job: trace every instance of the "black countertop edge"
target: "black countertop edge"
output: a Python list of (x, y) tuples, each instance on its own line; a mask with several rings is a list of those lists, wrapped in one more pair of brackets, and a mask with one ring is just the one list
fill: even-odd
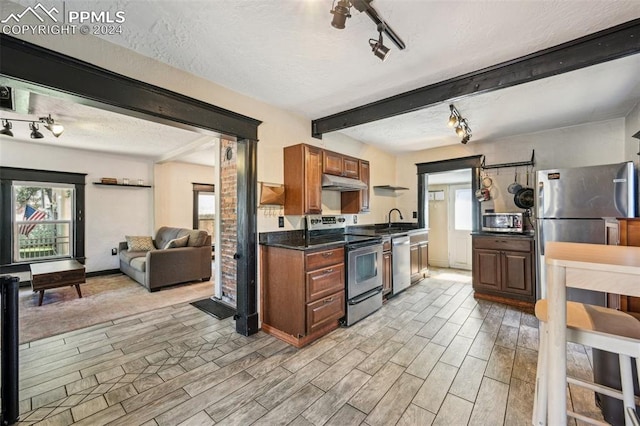
[(293, 250), (307, 251), (308, 250), (326, 249), (337, 248), (345, 246), (346, 242), (335, 242), (327, 243), (311, 244), (307, 244), (304, 240), (300, 241), (293, 241), (288, 242), (283, 242), (259, 243), (262, 245), (270, 247), (275, 247)]
[(427, 228), (418, 228), (418, 224), (403, 222), (395, 222), (391, 224), (391, 228), (386, 224), (363, 225), (357, 226), (349, 226), (346, 231), (351, 234), (358, 235), (383, 236), (396, 236), (418, 234), (424, 233), (430, 230)]
[(345, 241), (339, 241), (315, 243), (306, 239), (304, 230), (292, 230), (288, 231), (280, 231), (259, 233), (259, 244), (266, 246), (283, 248), (297, 250), (303, 250), (324, 249), (340, 247), (345, 245)]
[(471, 232), (471, 236), (480, 236), (500, 238), (512, 238), (533, 239), (536, 235), (533, 233), (506, 233), (494, 232), (478, 231), (476, 232)]

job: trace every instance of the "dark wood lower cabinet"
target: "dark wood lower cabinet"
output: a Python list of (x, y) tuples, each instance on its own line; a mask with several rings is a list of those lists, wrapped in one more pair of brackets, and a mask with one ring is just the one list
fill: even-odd
[(531, 309), (536, 300), (535, 293), (535, 254), (533, 238), (517, 237), (501, 237), (478, 235), (473, 235), (473, 286), (476, 297), (498, 300), (504, 303), (509, 303)]
[(428, 276), (428, 233), (426, 232), (421, 233), (410, 235), (410, 260), (411, 282), (416, 282)]
[(330, 249), (307, 251), (268, 246), (262, 246), (261, 260), (262, 276), (261, 284), (262, 320), (262, 330), (298, 347), (305, 346), (338, 327), (339, 321), (345, 314), (344, 247)]

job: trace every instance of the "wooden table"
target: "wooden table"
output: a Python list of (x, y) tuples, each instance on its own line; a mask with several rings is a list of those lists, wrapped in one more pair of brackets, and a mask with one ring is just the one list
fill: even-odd
[(615, 246), (577, 243), (551, 242), (546, 244), (545, 261), (547, 268), (548, 330), (548, 370), (543, 373), (548, 374), (548, 425), (566, 425), (567, 419), (566, 396), (566, 287), (571, 287), (640, 297), (640, 247)]
[(38, 307), (42, 305), (44, 294), (44, 290), (49, 289), (67, 286), (75, 286), (79, 298), (82, 298), (82, 296), (79, 284), (86, 282), (84, 265), (75, 260), (63, 260), (57, 261), (30, 264), (31, 274), (31, 285), (34, 292), (40, 291)]

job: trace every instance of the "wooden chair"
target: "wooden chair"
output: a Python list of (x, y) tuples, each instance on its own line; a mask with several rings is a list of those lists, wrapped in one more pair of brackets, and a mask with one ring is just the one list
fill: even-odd
[[(635, 410), (635, 402), (631, 358), (636, 358), (637, 368), (640, 377), (640, 321), (623, 312), (608, 308), (567, 301), (567, 341), (618, 354), (620, 362), (620, 370), (622, 391), (591, 382), (571, 377), (567, 378), (568, 383), (583, 387), (602, 394), (622, 400), (625, 408), (625, 426), (640, 425)], [(532, 423), (537, 426), (547, 425), (547, 379), (546, 375), (548, 335), (547, 330), (547, 299), (541, 299), (536, 303), (535, 310), (536, 317), (540, 320), (538, 359)], [(567, 415), (591, 424), (608, 424), (568, 410)]]

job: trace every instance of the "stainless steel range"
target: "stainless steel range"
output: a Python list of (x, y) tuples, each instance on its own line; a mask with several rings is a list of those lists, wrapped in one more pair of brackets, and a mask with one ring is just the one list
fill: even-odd
[(349, 326), (369, 315), (382, 307), (382, 238), (377, 236), (348, 235), (345, 231), (347, 224), (346, 216), (306, 216), (307, 238), (317, 241), (337, 242), (344, 241), (345, 249), (346, 316), (343, 320), (344, 325)]

